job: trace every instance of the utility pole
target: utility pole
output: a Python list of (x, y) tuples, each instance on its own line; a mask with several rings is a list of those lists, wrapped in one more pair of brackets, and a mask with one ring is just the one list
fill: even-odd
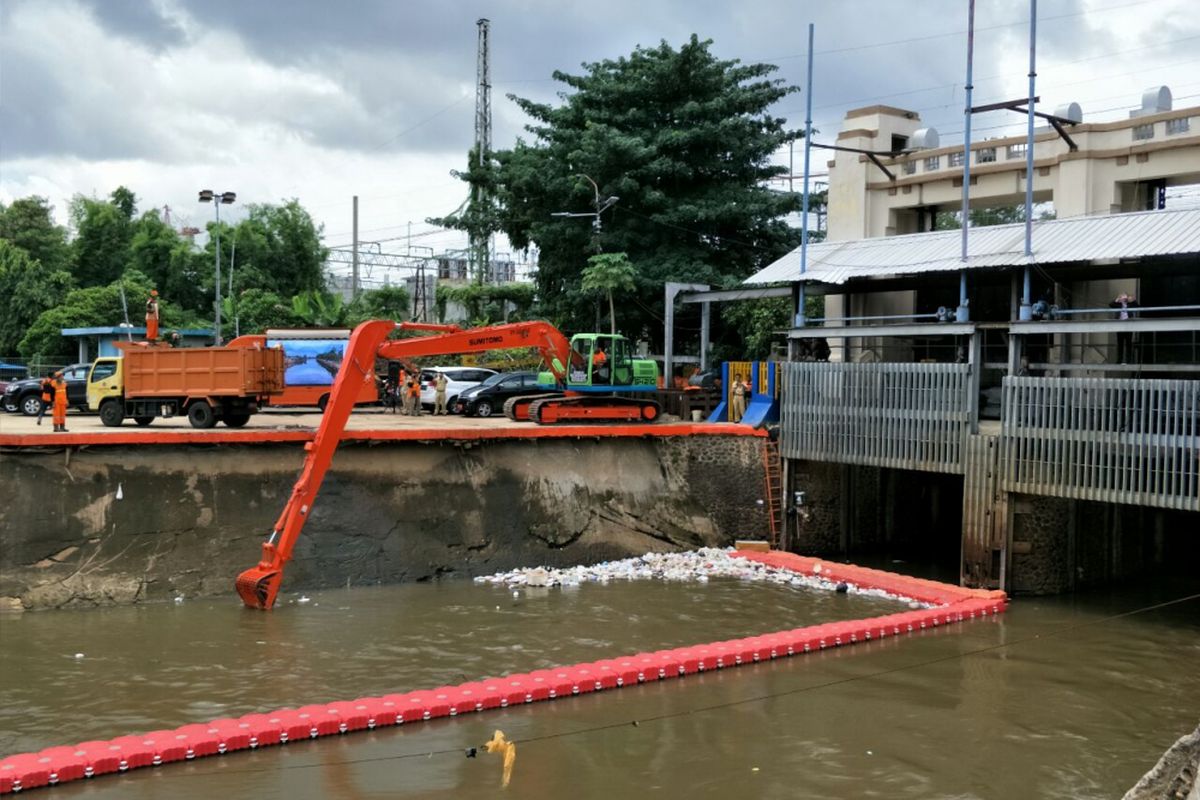
[(973, 91), (973, 61), (975, 18), (975, 0), (968, 0), (967, 60), (966, 65), (964, 121), (963, 170), (962, 199), (961, 254), (960, 259), (964, 266), (960, 273), (959, 305), (956, 311), (956, 322), (969, 322), (969, 309), (968, 305), (966, 263), (968, 259), (968, 244), (970, 224), (969, 213), (971, 153), (971, 127), (973, 111), (972, 101)]
[[(477, 166), (482, 171), (490, 160), (492, 125), (489, 40), (490, 21), (484, 17), (476, 21), (478, 30), (476, 98), (475, 111), (475, 147), (477, 155)], [(475, 277), (480, 282), (486, 281), (490, 252), (490, 234), (479, 230), (472, 232), (470, 246), (471, 257), (475, 262)], [(477, 184), (473, 188), (473, 204), (476, 209), (483, 209), (490, 201), (485, 188)]]
[(357, 299), (359, 292), (359, 225), (358, 227), (359, 216), (358, 195), (353, 196), (352, 213), (352, 238), (353, 244), (352, 267), (352, 276), (351, 299)]

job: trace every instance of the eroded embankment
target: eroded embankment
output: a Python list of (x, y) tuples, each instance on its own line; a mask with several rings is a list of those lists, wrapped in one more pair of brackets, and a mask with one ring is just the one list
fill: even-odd
[[(704, 436), (649, 439), (550, 440), (447, 445), (412, 443), (342, 445), (286, 574), (284, 590), (430, 579), (446, 573), (477, 575), (531, 563), (562, 565), (592, 562), (656, 550), (724, 544), (764, 529), (761, 439), (749, 437)], [(300, 445), (255, 445), (99, 447), (53, 451), (11, 450), (5, 453), (5, 502), (0, 505), (0, 606), (9, 610), (81, 606), (231, 593), (235, 575), (258, 560), (261, 542), (279, 516), (304, 457)]]

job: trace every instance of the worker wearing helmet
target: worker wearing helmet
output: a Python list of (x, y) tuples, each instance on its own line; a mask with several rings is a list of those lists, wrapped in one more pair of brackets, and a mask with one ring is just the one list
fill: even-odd
[(57, 371), (54, 376), (53, 385), (54, 392), (52, 421), (54, 426), (54, 432), (68, 432), (65, 426), (67, 407), (67, 384), (63, 377), (62, 371)]
[(152, 342), (158, 340), (159, 324), (159, 307), (158, 294), (157, 290), (151, 290), (150, 296), (146, 303), (146, 336), (147, 340)]

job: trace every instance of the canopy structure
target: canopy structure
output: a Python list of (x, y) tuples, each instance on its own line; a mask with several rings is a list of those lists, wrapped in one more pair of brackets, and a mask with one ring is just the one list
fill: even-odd
[(908, 276), (919, 274), (1058, 263), (1123, 260), (1157, 256), (1200, 254), (1200, 208), (1128, 213), (1034, 222), (1034, 259), (1024, 257), (1024, 223), (971, 228), (968, 261), (961, 261), (961, 231), (947, 230), (868, 239), (809, 244), (807, 270), (802, 275), (799, 247), (744, 281), (747, 286), (799, 281), (837, 285), (856, 279)]

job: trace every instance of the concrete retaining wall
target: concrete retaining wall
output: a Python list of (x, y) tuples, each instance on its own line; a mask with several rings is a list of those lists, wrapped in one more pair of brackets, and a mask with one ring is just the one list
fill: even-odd
[[(765, 536), (761, 440), (749, 437), (696, 436), (655, 439), (549, 440), (450, 445), (407, 443), (342, 445), (285, 575), (284, 592), (320, 587), (427, 580), (450, 574), (468, 576), (539, 563), (562, 565), (601, 561), (653, 550), (728, 544), (738, 537)], [(299, 445), (159, 446), (7, 452), (0, 517), (0, 607), (10, 610), (138, 602), (182, 596), (232, 596), (235, 575), (258, 561), (261, 543), (279, 515), (304, 457)]]

